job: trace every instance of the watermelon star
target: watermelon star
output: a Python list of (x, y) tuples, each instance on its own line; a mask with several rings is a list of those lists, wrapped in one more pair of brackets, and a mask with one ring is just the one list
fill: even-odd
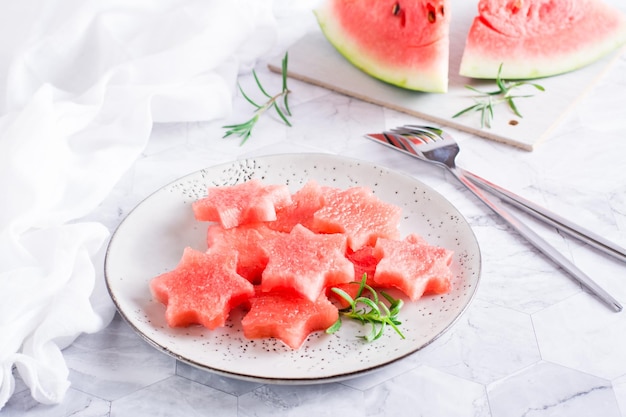
[(242, 326), (245, 336), (250, 339), (273, 337), (280, 340), (293, 349), (298, 350), (310, 334), (316, 331), (325, 330), (338, 320), (338, 308), (322, 294), (313, 302), (302, 296), (290, 290), (277, 290), (269, 292), (258, 291), (256, 296), (250, 300), (251, 307), (242, 320)]
[(267, 292), (277, 289), (286, 288), (294, 290), (311, 301), (315, 301), (326, 286), (348, 282), (354, 279), (354, 266), (345, 256), (346, 246), (346, 237), (341, 234), (316, 234), (298, 223), (289, 234), (284, 234), (272, 240), (269, 244), (269, 258), (261, 279), (261, 290)]
[(301, 224), (308, 228), (310, 228), (314, 213), (323, 206), (324, 190), (315, 180), (309, 180), (304, 186), (292, 195), (292, 204), (283, 207), (277, 210), (277, 221), (267, 223), (269, 228), (279, 231), (289, 233), (296, 224)]
[(259, 179), (252, 179), (242, 183), (230, 186), (208, 187), (207, 196), (196, 201), (192, 205), (195, 217), (200, 221), (211, 221), (220, 222), (224, 228), (231, 228), (242, 224), (258, 222), (272, 221), (276, 220), (276, 210), (291, 203), (291, 195), (286, 185), (264, 185)]
[(409, 235), (403, 240), (391, 240), (382, 238), (378, 240), (374, 249), (374, 256), (379, 259), (373, 279), (375, 284), (382, 287), (395, 287), (404, 293), (413, 301), (417, 300), (425, 293), (443, 293), (448, 292), (451, 284), (452, 272), (450, 268), (453, 252), (447, 249), (430, 245), (417, 235)]
[(254, 287), (250, 282), (236, 273), (237, 259), (237, 252), (229, 251), (202, 252), (188, 247), (184, 250), (181, 260), (175, 269), (153, 278), (150, 284), (150, 288), (155, 298), (166, 306), (165, 318), (170, 327), (182, 327), (194, 324), (200, 324), (210, 329), (224, 326), (231, 309), (247, 300), (254, 295)]
[(394, 239), (399, 237), (399, 224), (401, 216), (401, 209), (397, 206), (385, 202), (377, 198), (369, 189), (362, 187), (353, 187), (345, 190), (329, 194), (325, 199), (325, 205), (314, 214), (312, 231), (328, 233), (343, 233), (347, 235), (349, 248), (355, 252), (366, 245), (373, 245), (379, 237)]
[(208, 227), (207, 232), (207, 243), (210, 251), (230, 250), (234, 250), (238, 253), (237, 262), (237, 273), (248, 280), (253, 284), (260, 283), (261, 275), (268, 261), (268, 256), (267, 243), (275, 237), (283, 233), (271, 229), (267, 227), (266, 223), (252, 223), (226, 229), (219, 224), (213, 224)]

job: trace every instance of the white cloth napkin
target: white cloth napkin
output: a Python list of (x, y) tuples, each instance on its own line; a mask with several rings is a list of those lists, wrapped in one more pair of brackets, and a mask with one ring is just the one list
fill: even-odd
[(95, 209), (146, 146), (153, 123), (220, 119), (229, 115), (237, 73), (250, 68), (259, 57), (276, 55), (305, 31), (302, 19), (307, 18), (315, 2), (278, 0), (92, 0), (22, 0), (4, 4), (0, 19), (0, 194), (3, 198), (0, 207), (0, 410), (15, 391), (14, 367), (39, 403), (60, 403), (69, 385), (62, 349), (82, 333), (100, 331), (110, 320), (114, 310), (102, 281), (103, 247), (110, 233), (103, 225), (77, 221)]

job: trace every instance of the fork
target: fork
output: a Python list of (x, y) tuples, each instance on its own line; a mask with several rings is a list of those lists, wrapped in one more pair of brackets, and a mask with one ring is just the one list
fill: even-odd
[[(456, 169), (477, 185), (534, 217), (568, 234), (609, 255), (626, 262), (626, 249), (568, 220), (534, 203), (479, 176), (457, 166)], [(459, 152), (460, 150), (455, 140), (448, 134), (437, 128), (422, 126), (409, 125), (391, 130), (394, 133), (402, 135), (404, 139), (396, 139), (383, 135), (370, 135), (372, 139), (376, 139), (386, 145), (396, 148), (422, 160), (427, 159), (414, 148), (419, 145), (422, 152), (429, 151), (423, 145), (436, 143), (437, 147), (451, 147), (445, 152)]]
[[(433, 127), (409, 125), (379, 134), (370, 134), (366, 137), (409, 154), (419, 159), (437, 164), (447, 169), (470, 191), (530, 243), (572, 276), (573, 278), (615, 311), (622, 311), (622, 305), (606, 291), (529, 227), (521, 221), (508, 210), (487, 196), (473, 181), (490, 190), (507, 201), (517, 203), (516, 206), (524, 209), (528, 212), (545, 220), (545, 215), (541, 215), (541, 210), (536, 211), (537, 206), (525, 200), (516, 199), (516, 195), (496, 186), (477, 176), (465, 171), (457, 166), (455, 161), (460, 149), (455, 140), (440, 129)], [(569, 228), (569, 232), (580, 238), (579, 232), (575, 232), (576, 228)], [(564, 222), (552, 220), (549, 224), (562, 226)], [(599, 244), (600, 248), (605, 245)]]

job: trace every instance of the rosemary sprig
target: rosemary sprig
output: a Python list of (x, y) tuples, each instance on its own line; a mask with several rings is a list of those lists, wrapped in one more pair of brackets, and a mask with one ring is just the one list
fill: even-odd
[(497, 74), (496, 79), (497, 90), (488, 92), (484, 92), (469, 85), (464, 86), (480, 95), (474, 98), (475, 104), (464, 109), (457, 113), (451, 117), (455, 118), (471, 111), (476, 111), (481, 113), (481, 127), (485, 127), (490, 128), (494, 115), (494, 107), (501, 103), (506, 102), (508, 106), (518, 117), (522, 117), (513, 99), (524, 98), (533, 96), (532, 94), (518, 95), (513, 94), (513, 90), (523, 86), (528, 85), (533, 87), (540, 91), (545, 91), (544, 87), (538, 84), (525, 81), (507, 82), (501, 78), (502, 64), (500, 64)]
[[(342, 322), (342, 316), (370, 325), (370, 332), (363, 336), (357, 336), (369, 342), (379, 339), (382, 335), (386, 326), (391, 326), (402, 339), (406, 338), (398, 327), (401, 323), (397, 317), (404, 302), (400, 299), (396, 299), (382, 290), (380, 293), (390, 305), (388, 307), (383, 301), (379, 299), (378, 293), (370, 286), (366, 284), (367, 275), (364, 274), (360, 283), (359, 289), (354, 299), (342, 289), (334, 287), (331, 290), (348, 302), (349, 307), (340, 310), (340, 315), (337, 321), (325, 331), (330, 335), (336, 332), (341, 328)], [(364, 290), (368, 290), (370, 297), (363, 295)]]
[[(265, 91), (255, 71), (251, 71), (258, 87), (261, 92), (268, 100), (262, 104), (257, 103), (246, 94), (240, 84), (237, 85), (243, 97), (252, 105), (256, 108), (252, 118), (243, 123), (223, 126), (223, 128), (228, 129), (223, 137), (224, 138), (232, 135), (236, 135), (242, 138), (242, 145), (247, 141), (251, 134), (254, 127), (262, 114), (272, 107), (287, 126), (292, 126), (287, 117), (292, 115), (289, 108), (288, 99), (288, 95), (290, 91), (287, 86), (287, 77), (288, 55), (287, 52), (283, 58), (281, 67), (282, 81), (282, 91), (272, 96)], [(282, 108), (278, 103), (282, 97)]]

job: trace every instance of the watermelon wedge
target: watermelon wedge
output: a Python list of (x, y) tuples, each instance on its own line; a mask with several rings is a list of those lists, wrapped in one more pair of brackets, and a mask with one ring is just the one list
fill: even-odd
[(396, 0), (324, 0), (315, 13), (321, 29), (328, 40), (349, 62), (369, 75), (386, 82), (406, 89), (430, 92), (446, 92), (448, 85), (450, 10), (449, 0), (413, 0), (409, 2), (400, 2)]
[(618, 10), (598, 0), (480, 0), (478, 4), (478, 14), (474, 19), (467, 37), (460, 67), (460, 74), (469, 77), (485, 79), (495, 79), (502, 63), (502, 79), (526, 79), (550, 76), (572, 71), (587, 65), (597, 60), (626, 43), (626, 16)]

